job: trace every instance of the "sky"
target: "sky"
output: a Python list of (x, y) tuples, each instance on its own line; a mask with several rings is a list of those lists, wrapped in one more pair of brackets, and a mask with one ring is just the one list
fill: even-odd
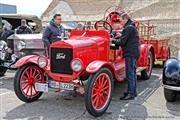
[(53, 0), (0, 0), (0, 3), (7, 4), (16, 5), (17, 7), (17, 13), (20, 14), (30, 14), (37, 15), (39, 18), (44, 11), (45, 11), (48, 6), (52, 1)]

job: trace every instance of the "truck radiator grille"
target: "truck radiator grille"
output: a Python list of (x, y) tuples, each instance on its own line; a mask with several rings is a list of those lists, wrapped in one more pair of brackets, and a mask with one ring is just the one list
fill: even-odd
[(73, 57), (73, 50), (70, 48), (51, 48), (50, 56), (51, 70), (52, 73), (68, 74), (72, 74), (72, 70), (70, 65), (71, 63), (71, 61)]

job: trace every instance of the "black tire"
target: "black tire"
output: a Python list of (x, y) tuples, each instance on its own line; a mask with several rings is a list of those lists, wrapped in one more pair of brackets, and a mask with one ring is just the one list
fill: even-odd
[(171, 58), (171, 54), (169, 46), (168, 49), (168, 56), (166, 61), (163, 61), (162, 67), (164, 67), (165, 64), (167, 60)]
[(175, 91), (164, 88), (164, 96), (167, 102), (175, 102), (176, 100), (177, 92)]
[[(97, 73), (90, 75), (90, 76), (87, 83), (85, 90), (85, 105), (88, 112), (92, 115), (96, 117), (103, 115), (106, 111), (111, 101), (112, 97), (112, 93), (114, 86), (113, 78), (112, 74), (110, 70), (106, 68), (104, 68), (100, 69)], [(107, 100), (102, 108), (98, 110), (96, 109), (95, 108), (93, 105), (91, 97), (92, 95), (92, 90), (96, 80), (96, 78), (100, 76), (102, 74), (103, 74), (107, 75), (109, 79), (108, 80), (110, 84), (111, 87), (109, 89), (111, 90), (109, 94), (107, 99), (105, 100)]]
[(162, 66), (160, 67), (164, 67), (164, 66), (166, 62), (167, 61), (163, 61)]
[(172, 58), (171, 57), (171, 54), (170, 47), (168, 47), (168, 59)]
[(38, 92), (37, 95), (33, 96), (34, 97), (29, 97), (23, 94), (22, 90), (20, 86), (20, 80), (23, 73), (26, 68), (30, 66), (34, 67), (38, 67), (35, 65), (31, 64), (27, 64), (23, 66), (19, 69), (17, 71), (14, 78), (14, 90), (17, 97), (22, 101), (27, 103), (36, 101), (37, 100), (38, 100), (43, 93), (44, 92)]
[(8, 69), (4, 67), (0, 67), (0, 77), (4, 76), (7, 70)]
[(148, 71), (145, 69), (141, 71), (141, 79), (144, 80), (148, 80), (151, 76), (153, 64), (153, 59), (152, 52), (149, 52), (148, 57), (150, 60), (150, 70)]

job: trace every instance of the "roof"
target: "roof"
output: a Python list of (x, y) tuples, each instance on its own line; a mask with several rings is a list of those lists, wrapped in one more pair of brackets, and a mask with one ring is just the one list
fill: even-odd
[(40, 20), (36, 15), (22, 14), (0, 14), (0, 17), (12, 18), (16, 18), (23, 19), (21, 18), (28, 19), (34, 19), (32, 18), (36, 19), (39, 19)]
[(180, 7), (180, 1), (178, 0), (161, 0), (158, 2), (156, 2), (148, 6), (141, 9), (139, 9), (130, 14), (133, 18), (139, 18), (143, 20), (144, 19), (153, 19), (155, 20), (162, 19), (160, 20), (164, 19), (168, 20), (169, 19), (174, 19), (172, 20), (179, 19), (180, 21), (180, 10), (178, 10)]
[(101, 19), (104, 17), (104, 13), (109, 7), (121, 5), (124, 9), (129, 10), (136, 10), (140, 8), (144, 7), (157, 1), (159, 0), (98, 0), (100, 1), (94, 0), (53, 0), (51, 3), (42, 15), (42, 21), (49, 21), (55, 13), (61, 13), (63, 17), (63, 20), (68, 21), (68, 20), (75, 21), (96, 21)]
[(0, 18), (10, 18), (14, 19), (12, 18), (17, 19), (23, 19), (30, 20), (34, 22), (35, 22), (38, 27), (37, 27), (36, 31), (41, 31), (42, 27), (42, 24), (40, 18), (39, 19), (36, 15), (22, 14), (0, 14)]

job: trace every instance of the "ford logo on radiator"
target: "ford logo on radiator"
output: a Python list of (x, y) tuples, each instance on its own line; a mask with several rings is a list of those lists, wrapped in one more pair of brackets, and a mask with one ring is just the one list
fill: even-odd
[(56, 56), (57, 61), (59, 59), (65, 59), (66, 55), (63, 53), (57, 53)]

